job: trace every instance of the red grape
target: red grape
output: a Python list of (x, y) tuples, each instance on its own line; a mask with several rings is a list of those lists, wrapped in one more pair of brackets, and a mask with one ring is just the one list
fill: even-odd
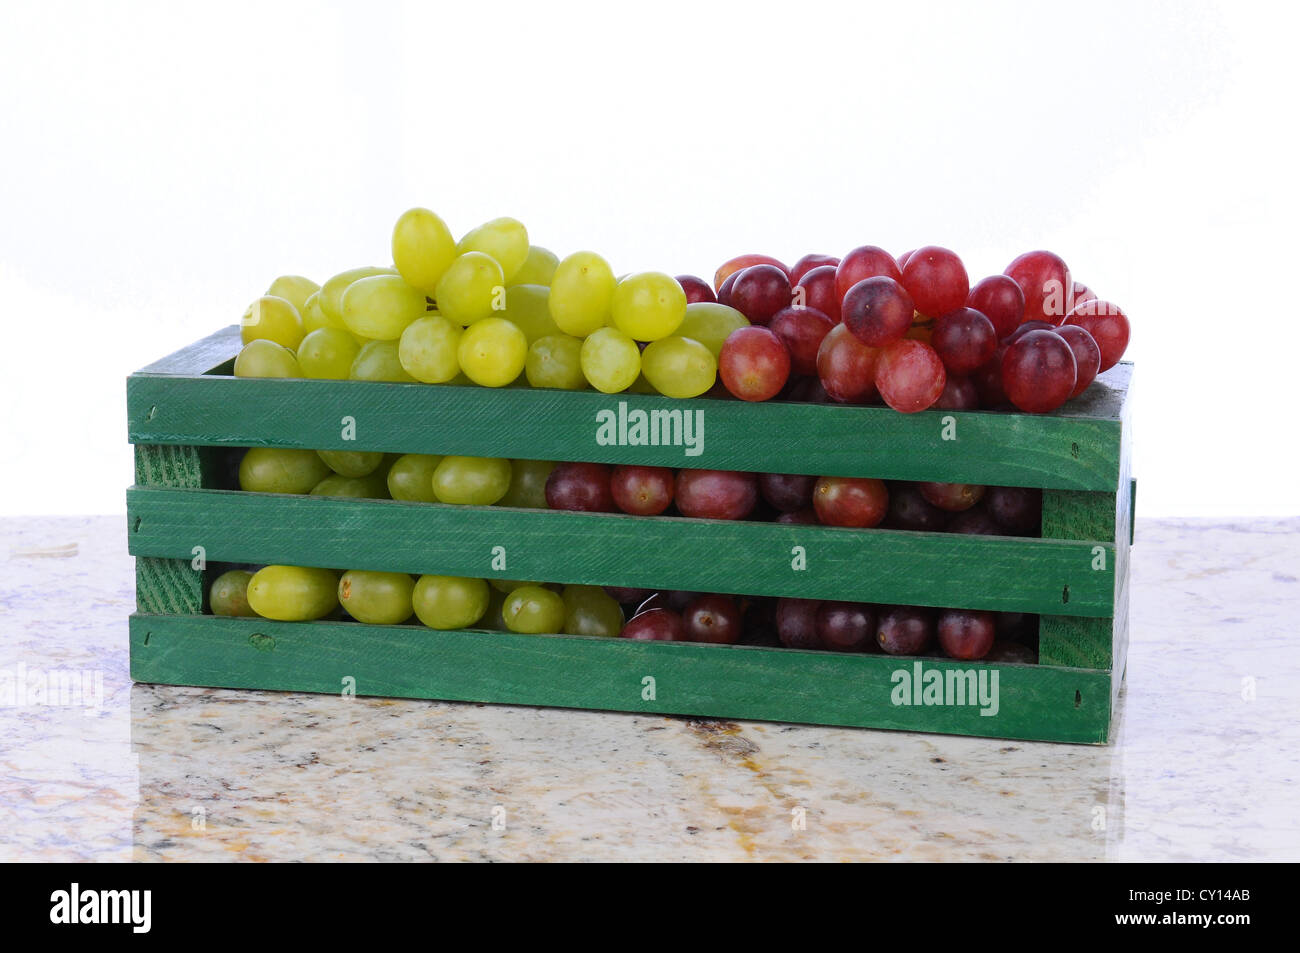
[(1030, 647), (1013, 642), (995, 641), (991, 649), (982, 659), (986, 662), (1008, 663), (1015, 664), (1035, 664), (1038, 660), (1038, 654), (1036, 650)]
[(820, 605), (818, 600), (791, 598), (782, 598), (777, 602), (775, 623), (781, 644), (788, 648), (801, 649), (818, 649), (823, 648), (816, 623), (817, 611)]
[(548, 477), (545, 488), (546, 501), (549, 508), (559, 510), (598, 512), (615, 512), (615, 503), (610, 489), (611, 469), (604, 464), (564, 462), (556, 465)]
[(859, 281), (848, 290), (842, 301), (842, 321), (861, 342), (872, 347), (882, 347), (894, 341), (902, 339), (912, 327), (914, 311), (913, 301), (905, 289), (891, 277), (877, 276)]
[(1088, 287), (1080, 282), (1073, 281), (1070, 295), (1066, 302), (1067, 312), (1073, 310), (1080, 304), (1086, 301), (1095, 299), (1099, 296)]
[(936, 319), (930, 342), (944, 364), (946, 371), (958, 374), (964, 374), (974, 371), (991, 359), (998, 343), (996, 331), (990, 319), (978, 311), (968, 307), (963, 307)]
[(901, 283), (902, 276), (898, 264), (890, 254), (877, 246), (865, 245), (852, 250), (841, 260), (837, 268), (835, 285), (837, 295), (841, 300), (855, 284), (863, 280), (875, 277), (887, 277)]
[(986, 495), (985, 504), (990, 515), (1001, 527), (1012, 535), (1025, 536), (1038, 535), (1041, 529), (1041, 490), (1021, 487), (990, 487)]
[(778, 312), (772, 318), (768, 327), (783, 343), (789, 355), (790, 367), (796, 375), (813, 375), (817, 374), (816, 359), (822, 340), (836, 324), (825, 313), (810, 307), (789, 307)]
[(980, 407), (986, 409), (1001, 408), (1009, 403), (1002, 382), (1002, 360), (1008, 345), (1002, 342), (996, 350), (992, 359), (972, 374), (971, 377), (979, 396)]
[(686, 517), (731, 520), (743, 519), (752, 512), (758, 500), (757, 478), (755, 474), (733, 471), (683, 469), (678, 473), (675, 490), (675, 497), (678, 509)]
[(934, 618), (931, 610), (915, 607), (897, 606), (888, 609), (879, 617), (876, 634), (876, 641), (883, 651), (891, 655), (919, 655), (928, 648), (934, 637)]
[(932, 504), (949, 512), (958, 512), (968, 509), (980, 500), (986, 491), (986, 487), (982, 485), (955, 483), (921, 482), (917, 486), (924, 498)]
[(735, 272), (727, 277), (717, 291), (717, 302), (731, 307), (731, 291), (740, 272)]
[(714, 290), (707, 282), (700, 278), (692, 275), (680, 275), (675, 278), (685, 292), (688, 303), (709, 302), (715, 302), (717, 298)]
[(829, 397), (837, 402), (862, 404), (871, 401), (876, 395), (875, 379), (881, 350), (864, 345), (844, 324), (835, 326), (824, 338), (817, 354), (817, 370), (819, 378)]
[(1024, 294), (1015, 280), (1005, 275), (995, 275), (983, 279), (972, 288), (967, 298), (966, 306), (984, 314), (992, 323), (999, 341), (1011, 334), (1024, 320), (1025, 301)]
[(1100, 350), (1100, 373), (1108, 370), (1122, 358), (1130, 337), (1130, 323), (1126, 314), (1117, 305), (1097, 299), (1091, 299), (1078, 305), (1067, 317), (1065, 323), (1082, 327), (1093, 337)]
[(823, 601), (818, 608), (815, 617), (816, 631), (823, 648), (840, 652), (864, 652), (874, 650), (875, 612), (869, 604), (834, 601)]
[(1002, 382), (1009, 400), (1020, 410), (1031, 413), (1046, 413), (1058, 408), (1070, 395), (1076, 382), (1076, 368), (1073, 353), (1066, 341), (1053, 331), (1035, 330), (1019, 338), (1008, 346), (1002, 362)]
[(989, 514), (983, 506), (976, 506), (956, 515), (949, 523), (946, 528), (949, 533), (973, 535), (1005, 535), (1003, 529)]
[(911, 255), (902, 271), (902, 284), (912, 298), (918, 311), (929, 317), (937, 317), (964, 306), (969, 292), (969, 282), (966, 270), (960, 259), (953, 251), (937, 246), (926, 246), (917, 250)]
[(897, 266), (901, 274), (902, 269), (906, 267), (907, 262), (910, 260), (911, 256), (915, 254), (916, 249), (912, 249), (897, 257)]
[(745, 254), (730, 259), (716, 270), (714, 280), (714, 287), (720, 291), (723, 283), (732, 275), (744, 269), (757, 264), (768, 264), (776, 267), (788, 274), (788, 269), (782, 262), (769, 256), (758, 254)]
[(1101, 353), (1099, 346), (1090, 333), (1083, 326), (1068, 324), (1057, 328), (1055, 332), (1065, 340), (1073, 352), (1076, 363), (1076, 384), (1068, 398), (1078, 397), (1092, 383), (1100, 369)]
[(627, 513), (645, 516), (660, 515), (672, 504), (675, 478), (673, 471), (668, 468), (647, 466), (625, 465), (615, 467), (611, 475), (610, 486), (612, 497), (618, 508)]
[(1024, 253), (1012, 261), (1003, 273), (1015, 280), (1021, 289), (1025, 300), (1023, 321), (1044, 320), (1054, 325), (1061, 324), (1066, 314), (1065, 301), (1067, 292), (1072, 286), (1069, 270), (1064, 261), (1053, 253), (1041, 250)]
[(623, 626), (621, 637), (635, 640), (656, 641), (686, 641), (686, 633), (682, 617), (677, 613), (665, 608), (653, 608), (636, 615)]
[(888, 491), (883, 481), (877, 479), (830, 476), (818, 478), (813, 491), (813, 505), (820, 522), (826, 525), (850, 527), (874, 527), (883, 521), (888, 509)]
[(994, 617), (990, 612), (959, 609), (947, 609), (940, 613), (937, 625), (939, 645), (949, 657), (962, 660), (973, 660), (983, 658), (993, 646), (995, 638)]
[(747, 401), (765, 401), (777, 395), (785, 385), (789, 377), (791, 366), (791, 357), (781, 339), (766, 327), (747, 326), (736, 329), (728, 336), (722, 346), (718, 362), (719, 375), (730, 394)]
[(788, 274), (778, 266), (769, 264), (757, 264), (745, 269), (737, 274), (736, 280), (730, 291), (729, 305), (743, 313), (753, 324), (767, 325), (775, 313), (791, 304), (793, 295)]
[(811, 504), (813, 490), (817, 477), (808, 475), (765, 473), (759, 475), (758, 480), (760, 492), (764, 499), (775, 508), (783, 512), (792, 512), (808, 508)]
[(943, 530), (949, 519), (948, 513), (928, 501), (921, 493), (917, 485), (912, 483), (896, 483), (889, 487), (889, 508), (884, 524), (887, 528), (915, 531), (939, 532)]
[(604, 591), (616, 601), (624, 605), (641, 603), (653, 594), (652, 590), (622, 587), (605, 586)]
[(638, 605), (632, 615), (633, 618), (646, 612), (656, 609), (663, 609), (670, 608), (663, 592), (653, 592)]
[(818, 310), (827, 315), (833, 322), (838, 323), (841, 318), (841, 297), (837, 292), (835, 287), (836, 271), (834, 267), (828, 265), (815, 268), (803, 275), (799, 280), (794, 290), (794, 298), (796, 305)]
[(918, 412), (931, 407), (941, 395), (946, 382), (946, 374), (942, 361), (932, 347), (920, 341), (905, 339), (889, 345), (881, 351), (875, 370), (875, 384), (885, 402), (894, 409), (904, 413)]
[(779, 514), (775, 521), (780, 524), (801, 525), (819, 525), (819, 521), (816, 513), (811, 507), (789, 512), (783, 512)]
[(1014, 331), (999, 343), (1009, 345), (1031, 331), (1038, 330), (1046, 330), (1054, 333), (1058, 330), (1057, 326), (1044, 321), (1027, 321), (1023, 323)]
[(839, 265), (840, 259), (836, 257), (822, 254), (808, 254), (799, 259), (789, 271), (790, 280), (792, 284), (796, 284), (810, 271), (815, 268), (828, 266), (833, 268)]
[(977, 409), (980, 403), (978, 390), (973, 380), (969, 377), (947, 374), (945, 386), (938, 400), (932, 405), (934, 409), (955, 410), (968, 410)]
[(704, 594), (697, 596), (686, 605), (682, 615), (686, 636), (689, 641), (716, 644), (735, 644), (740, 640), (742, 629), (742, 613), (735, 600), (728, 596), (719, 594)]

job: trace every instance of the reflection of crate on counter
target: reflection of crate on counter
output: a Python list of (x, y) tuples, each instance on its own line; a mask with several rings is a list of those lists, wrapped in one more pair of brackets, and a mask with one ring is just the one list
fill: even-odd
[[(136, 485), (128, 492), (129, 546), (137, 561), (137, 614), (131, 618), (131, 675), (145, 682), (337, 693), (350, 678), (358, 694), (688, 714), (1096, 743), (1107, 741), (1127, 647), (1128, 567), (1134, 496), (1130, 473), (1129, 363), (1110, 369), (1064, 411), (1051, 415), (931, 411), (909, 416), (885, 408), (668, 399), (658, 396), (341, 381), (236, 379), (229, 376), (240, 333), (231, 327), (137, 373), (128, 380), (129, 436), (136, 445)], [(291, 623), (204, 615), (205, 572), (193, 568), (197, 551), (209, 562), (270, 563), (1025, 612), (1040, 615), (1039, 665), (1025, 665), (554, 635), (436, 631), (416, 625), (376, 626), (330, 621)], [(564, 460), (1043, 487), (1042, 539), (927, 533), (244, 493), (224, 489), (212, 447), (273, 446)], [(996, 705), (953, 696), (996, 684)]]

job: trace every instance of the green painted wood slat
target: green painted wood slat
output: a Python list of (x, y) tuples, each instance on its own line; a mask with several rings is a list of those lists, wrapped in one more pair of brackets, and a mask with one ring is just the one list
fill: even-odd
[[(1102, 572), (1092, 569), (1094, 543), (723, 521), (430, 504), (201, 490), (134, 488), (127, 493), (132, 555), (186, 557), (195, 545), (204, 545), (209, 561), (300, 564), (307, 559), (320, 566), (590, 584), (790, 596), (1091, 616), (1112, 615), (1113, 554)], [(807, 570), (793, 570), (796, 545), (804, 548)], [(504, 547), (505, 569), (492, 571), (495, 547)]]
[[(223, 376), (177, 376), (177, 370), (213, 359), (220, 349), (208, 341), (197, 358), (177, 357), (128, 378), (128, 432), (133, 443), (239, 446), (271, 445), (312, 449), (354, 449), (743, 470), (1028, 486), (1115, 492), (1118, 484), (1121, 413), (1131, 366), (1122, 363), (1107, 373), (1066, 412), (1050, 415), (930, 411), (906, 416), (886, 408), (706, 400), (682, 401), (648, 395), (536, 390), (520, 386), (502, 389), (345, 381), (237, 379)], [(692, 457), (685, 446), (603, 445), (597, 441), (598, 413), (620, 413), (620, 405), (634, 411), (702, 414), (702, 452)], [(355, 440), (343, 439), (344, 417), (355, 419)], [(954, 422), (956, 439), (943, 439), (947, 420)]]
[[(416, 626), (363, 626), (353, 623), (280, 623), (257, 619), (134, 615), (130, 621), (132, 678), (144, 682), (340, 694), (345, 679), (354, 679), (355, 694), (660, 713), (851, 726), (1095, 744), (1107, 741), (1110, 717), (1110, 679), (1106, 673), (1027, 665), (991, 665), (943, 660), (563, 636), (529, 636), (491, 632), (440, 632)], [(902, 695), (900, 671), (912, 679), (919, 664), (924, 685), (926, 672), (987, 672), (986, 689), (997, 672), (997, 714), (981, 715), (980, 704), (894, 704), (896, 687)]]

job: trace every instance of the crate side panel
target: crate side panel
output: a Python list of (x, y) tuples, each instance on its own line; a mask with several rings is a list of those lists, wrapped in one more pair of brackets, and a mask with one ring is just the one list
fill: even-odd
[(214, 376), (183, 378), (137, 375), (128, 380), (129, 433), (133, 442), (371, 450), (799, 473), (1113, 491), (1117, 488), (1119, 423), (1108, 417), (931, 411), (909, 415), (882, 408), (698, 399), (683, 401), (653, 396), (342, 381), (238, 379)]
[[(306, 564), (332, 567), (608, 585), (945, 606), (1088, 616), (1110, 616), (1112, 608), (1111, 572), (1093, 572), (1091, 543), (723, 521), (439, 505), (232, 492), (136, 488), (128, 493), (132, 554), (182, 558), (202, 544), (210, 561)], [(1069, 587), (1069, 604), (1061, 604), (1065, 586)]]
[[(194, 568), (192, 548), (189, 558), (137, 557), (135, 567), (137, 608), (142, 612), (196, 614), (203, 611), (204, 572)], [(208, 452), (203, 448), (188, 446), (138, 445), (134, 448), (136, 485), (175, 488), (198, 489), (206, 486), (209, 471)], [(128, 539), (135, 525), (134, 517), (128, 516)]]
[(233, 325), (222, 329), (178, 351), (148, 365), (136, 373), (142, 374), (180, 376), (194, 376), (207, 374), (234, 358), (242, 346), (239, 325)]
[[(360, 626), (349, 623), (278, 623), (257, 619), (141, 616), (131, 618), (131, 676), (138, 681), (221, 687), (339, 693), (348, 685), (361, 695), (503, 703), (824, 724), (1089, 743), (1105, 740), (1109, 715), (1107, 674), (1037, 666), (990, 666), (933, 659), (912, 659), (607, 639), (480, 632), (438, 632), (414, 626)], [(973, 672), (975, 680), (986, 669), (984, 701), (971, 704), (925, 704), (924, 686), (953, 672)], [(920, 672), (922, 690), (912, 694), (909, 681)], [(953, 676), (953, 687), (973, 684), (967, 676)]]

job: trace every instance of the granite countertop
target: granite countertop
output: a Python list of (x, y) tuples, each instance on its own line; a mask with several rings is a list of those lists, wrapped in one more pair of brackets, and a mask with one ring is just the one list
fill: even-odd
[(123, 517), (0, 519), (0, 679), (59, 668), (85, 675), (89, 705), (0, 704), (0, 860), (717, 860), (740, 859), (913, 860), (1300, 860), (1300, 828), (1293, 786), (1300, 772), (1300, 520), (1210, 522), (1139, 519), (1133, 556), (1131, 647), (1115, 742), (1103, 748), (929, 735), (495, 706), (134, 685), (128, 677), (126, 618), (135, 604)]

